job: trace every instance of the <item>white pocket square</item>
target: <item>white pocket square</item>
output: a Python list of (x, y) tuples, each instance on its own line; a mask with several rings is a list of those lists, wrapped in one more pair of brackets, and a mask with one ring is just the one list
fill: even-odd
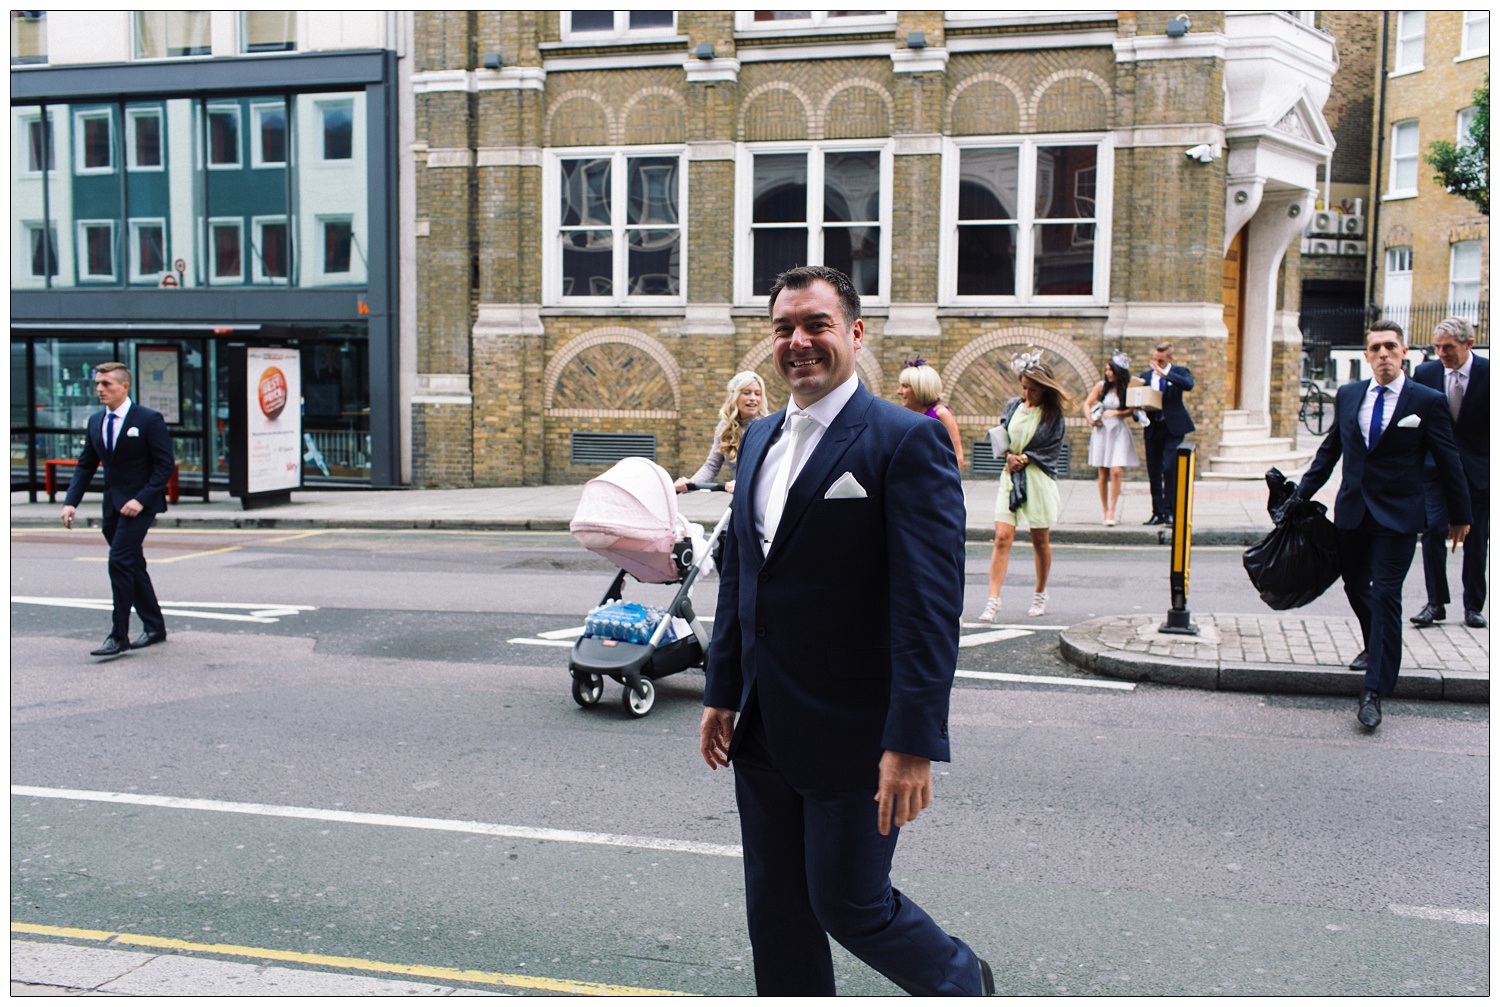
[(139, 431), (138, 427), (130, 427), (126, 432), (126, 437), (139, 437)]
[(851, 473), (846, 471), (829, 489), (825, 494), (824, 499), (863, 499), (869, 495)]
[(1396, 426), (1402, 428), (1415, 428), (1420, 426), (1421, 420), (1419, 416), (1415, 414), (1411, 414), (1399, 420)]

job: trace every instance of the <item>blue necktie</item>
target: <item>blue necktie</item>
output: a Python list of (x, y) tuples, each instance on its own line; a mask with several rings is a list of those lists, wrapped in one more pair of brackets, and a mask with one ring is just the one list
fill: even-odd
[(112, 457), (115, 439), (114, 434), (114, 427), (116, 419), (116, 415), (112, 412), (108, 415), (107, 422), (105, 442), (106, 450), (106, 454)]
[(1372, 414), (1369, 432), (1369, 446), (1372, 450), (1381, 435), (1383, 425), (1383, 399), (1387, 389), (1383, 386), (1379, 386)]

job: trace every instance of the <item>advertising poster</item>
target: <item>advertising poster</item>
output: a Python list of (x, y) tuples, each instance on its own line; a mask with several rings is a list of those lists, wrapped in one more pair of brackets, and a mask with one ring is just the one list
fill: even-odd
[(169, 426), (181, 424), (181, 400), (180, 385), (181, 363), (180, 348), (173, 346), (140, 346), (137, 351), (134, 397), (139, 403), (161, 413)]
[(300, 366), (299, 351), (295, 349), (250, 347), (246, 349), (246, 493), (251, 494), (269, 493), (299, 488), (302, 481), (301, 469), (302, 453)]

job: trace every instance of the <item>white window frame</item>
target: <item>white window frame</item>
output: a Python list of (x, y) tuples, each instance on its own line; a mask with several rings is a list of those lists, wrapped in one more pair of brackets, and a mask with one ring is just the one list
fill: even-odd
[[(1478, 322), (1478, 309), (1483, 290), (1481, 283), (1483, 268), (1483, 241), (1472, 240), (1455, 242), (1450, 245), (1450, 257), (1448, 295), (1448, 311), (1450, 315), (1459, 315), (1474, 323)], [(1461, 250), (1473, 253), (1473, 275), (1458, 275), (1458, 269)], [(1472, 298), (1459, 298), (1459, 286), (1472, 287), (1473, 294)]]
[[(244, 140), (241, 110), (239, 103), (206, 104), (203, 112), (204, 132), (204, 160), (208, 171), (228, 171), (241, 169), (244, 165)], [(235, 152), (236, 158), (234, 162), (212, 162), (212, 128), (211, 121), (213, 114), (233, 112), (236, 138)]]
[[(1385, 249), (1384, 266), (1384, 278), (1382, 290), (1382, 313), (1406, 327), (1409, 320), (1410, 308), (1412, 302), (1413, 254), (1412, 246), (1392, 246)], [(1398, 299), (1392, 299), (1392, 280), (1400, 286), (1402, 296)]]
[[(321, 215), (316, 217), (317, 234), (319, 242), (316, 258), (316, 273), (319, 278), (353, 278), (356, 274), (352, 262), (358, 253), (357, 234), (354, 215), (348, 213)], [(335, 223), (348, 224), (350, 231), (350, 256), (348, 269), (340, 271), (328, 271), (327, 266), (327, 226)]]
[(1471, 145), (1470, 128), (1477, 113), (1477, 106), (1470, 106), (1457, 112), (1457, 147), (1463, 147)]
[(748, 33), (773, 32), (795, 32), (800, 30), (811, 29), (820, 31), (844, 27), (857, 28), (888, 25), (896, 22), (896, 11), (890, 10), (871, 15), (840, 17), (831, 17), (829, 11), (810, 11), (810, 18), (769, 21), (755, 21), (753, 11), (736, 11), (736, 31)]
[[(1425, 11), (1397, 11), (1395, 50), (1393, 62), (1394, 67), (1389, 76), (1418, 72), (1424, 69), (1425, 61)], [(1403, 50), (1412, 42), (1420, 42), (1415, 60), (1411, 62), (1403, 62)]]
[(58, 240), (56, 222), (45, 223), (39, 220), (30, 220), (22, 222), (25, 236), (24, 252), (27, 263), (25, 275), (31, 279), (45, 282), (47, 274), (35, 272), (32, 265), (34, 234), (45, 231), (51, 237), (53, 277), (60, 277), (62, 272), (60, 257), (61, 250)]
[(284, 147), (289, 157), (292, 139), (291, 117), (286, 105), (280, 101), (252, 103), (250, 107), (251, 137), (251, 168), (285, 168), (288, 164), (287, 160), (269, 161), (264, 158), (261, 118), (265, 112), (274, 111), (283, 113)]
[(739, 223), (735, 244), (735, 301), (740, 306), (764, 306), (766, 295), (753, 292), (754, 250), (754, 157), (766, 154), (807, 154), (807, 184), (808, 196), (805, 225), (808, 231), (808, 264), (820, 264), (824, 262), (823, 245), (824, 154), (848, 151), (873, 151), (879, 155), (880, 187), (880, 217), (875, 223), (881, 231), (879, 263), (880, 279), (878, 292), (873, 295), (861, 295), (862, 304), (883, 307), (890, 303), (893, 224), (894, 155), (892, 142), (887, 138), (861, 138), (823, 141), (771, 141), (740, 144), (737, 151), (736, 192), (736, 219)]
[[(17, 118), (21, 140), (20, 162), (18, 166), (18, 173), (27, 177), (40, 177), (43, 173), (42, 167), (33, 167), (31, 159), (32, 154), (31, 133), (34, 126), (40, 127), (42, 120), (40, 111), (19, 114)], [(48, 135), (51, 149), (44, 152), (44, 156), (50, 163), (45, 170), (56, 174), (58, 134), (57, 123), (50, 110), (47, 117), (50, 125)]]
[[(133, 283), (157, 282), (170, 271), (171, 257), (168, 242), (169, 232), (164, 218), (130, 218), (128, 222), (128, 235), (127, 256), (129, 280)], [(160, 272), (146, 273), (141, 271), (139, 253), (139, 231), (144, 227), (158, 227), (162, 234), (162, 246), (163, 268)]]
[[(355, 107), (352, 97), (315, 102), (318, 120), (317, 125), (317, 148), (315, 160), (321, 163), (346, 165), (354, 163), (358, 157), (358, 149)], [(326, 156), (327, 142), (326, 113), (338, 109), (344, 109), (350, 114), (350, 155), (346, 158), (330, 158)]]
[[(1112, 239), (1112, 216), (1114, 149), (1111, 133), (1034, 134), (945, 138), (940, 191), (939, 306), (1108, 306)], [(1016, 232), (1015, 295), (961, 295), (957, 293), (959, 238), (958, 206), (961, 152), (968, 148), (1019, 148)], [(1035, 209), (1037, 149), (1058, 146), (1094, 146), (1097, 150), (1094, 185), (1093, 293), (1089, 295), (1033, 295), (1035, 274), (1035, 228), (1038, 223), (1077, 225), (1082, 218), (1037, 218)]]
[[(1408, 198), (1417, 196), (1420, 172), (1420, 125), (1418, 119), (1409, 119), (1391, 124), (1391, 142), (1389, 187), (1383, 198), (1388, 199)], [(1401, 163), (1408, 161), (1412, 163), (1412, 184), (1405, 188), (1396, 188)], [(1406, 154), (1399, 153), (1397, 141), (1398, 137), (1408, 126), (1413, 134), (1412, 151)]]
[[(543, 181), (544, 254), (543, 258), (544, 304), (588, 306), (685, 306), (689, 273), (689, 251), (688, 162), (684, 145), (643, 145), (607, 148), (590, 147), (549, 149), (546, 153)], [(612, 294), (604, 296), (562, 294), (561, 199), (560, 162), (568, 159), (611, 159), (610, 212), (611, 224), (606, 227), (593, 227), (588, 230), (608, 230), (613, 234)], [(671, 227), (658, 225), (628, 225), (628, 159), (674, 157), (678, 160), (677, 223)], [(679, 236), (679, 293), (675, 295), (629, 295), (629, 233), (633, 230), (668, 230), (676, 228)]]
[[(301, 42), (299, 38), (291, 39), (291, 49), (267, 50), (256, 50), (252, 52), (249, 48), (248, 16), (250, 11), (240, 11), (236, 20), (236, 51), (242, 54), (256, 56), (286, 54), (301, 51)], [(293, 27), (294, 33), (301, 35), (301, 17), (296, 11), (294, 15)]]
[(629, 28), (629, 17), (631, 11), (618, 10), (614, 13), (614, 26), (612, 30), (595, 30), (573, 31), (570, 11), (560, 11), (561, 40), (566, 43), (605, 42), (623, 40), (629, 41), (676, 38), (678, 34), (677, 12), (673, 11), (672, 25), (665, 27)]
[[(165, 170), (166, 150), (165, 116), (163, 108), (157, 107), (126, 108), (126, 154), (127, 170), (131, 172), (160, 172)], [(159, 163), (155, 165), (139, 165), (138, 160), (138, 149), (136, 143), (135, 121), (146, 117), (156, 118), (159, 123), (158, 129)]]
[[(132, 59), (139, 61), (154, 61), (205, 59), (212, 57), (213, 41), (213, 12), (189, 11), (133, 11), (130, 22)], [(206, 12), (209, 16), (209, 52), (174, 55), (168, 53), (158, 56), (141, 55), (141, 16), (147, 14), (194, 14)], [(163, 22), (164, 42), (168, 29), (165, 18)]]
[[(205, 229), (205, 254), (204, 258), (208, 283), (212, 285), (243, 285), (245, 281), (245, 269), (247, 258), (250, 253), (245, 241), (244, 219), (240, 217), (227, 216), (207, 218)], [(217, 247), (214, 238), (214, 229), (221, 226), (234, 226), (239, 232), (240, 270), (238, 274), (229, 277), (216, 275), (216, 257)]]
[[(1467, 11), (1463, 11), (1460, 54), (1455, 58), (1455, 62), (1488, 55), (1489, 10)], [(1476, 49), (1472, 44), (1476, 36), (1479, 45)]]
[[(252, 242), (242, 253), (242, 262), (248, 252), (252, 282), (256, 284), (275, 285), (289, 285), (292, 268), (292, 257), (291, 253), (292, 233), (285, 214), (251, 216), (251, 230)], [(263, 228), (268, 224), (280, 224), (286, 227), (287, 242), (286, 255), (287, 276), (273, 277), (266, 274), (263, 267), (263, 259), (261, 251), (264, 247)]]
[[(116, 281), (118, 274), (118, 266), (119, 250), (117, 236), (117, 221), (112, 219), (81, 219), (76, 222), (76, 227), (78, 258), (78, 276), (80, 281)], [(94, 228), (106, 228), (110, 234), (111, 270), (106, 274), (89, 272), (87, 231)]]
[[(74, 111), (74, 174), (79, 175), (105, 175), (114, 173), (118, 156), (112, 109), (92, 109)], [(103, 167), (85, 167), (85, 156), (87, 144), (85, 128), (86, 120), (104, 118), (108, 124), (110, 161), (108, 165)]]

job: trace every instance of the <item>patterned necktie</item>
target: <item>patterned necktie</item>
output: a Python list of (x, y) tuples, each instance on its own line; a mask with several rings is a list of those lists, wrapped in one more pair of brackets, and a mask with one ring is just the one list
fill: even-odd
[(1383, 385), (1378, 387), (1370, 424), (1368, 444), (1372, 450), (1381, 435), (1383, 425), (1383, 400), (1387, 390)]
[(763, 521), (763, 550), (768, 553), (783, 513), (789, 487), (805, 431), (815, 422), (812, 417), (804, 413), (797, 412), (792, 414), (789, 420), (790, 433), (786, 452), (771, 488)]
[(1461, 375), (1458, 370), (1449, 372), (1449, 380), (1447, 392), (1448, 403), (1453, 420), (1457, 421), (1462, 404), (1463, 392), (1461, 385)]
[(112, 412), (108, 414), (105, 440), (106, 454), (112, 457), (115, 439), (114, 432), (115, 427), (116, 415)]

